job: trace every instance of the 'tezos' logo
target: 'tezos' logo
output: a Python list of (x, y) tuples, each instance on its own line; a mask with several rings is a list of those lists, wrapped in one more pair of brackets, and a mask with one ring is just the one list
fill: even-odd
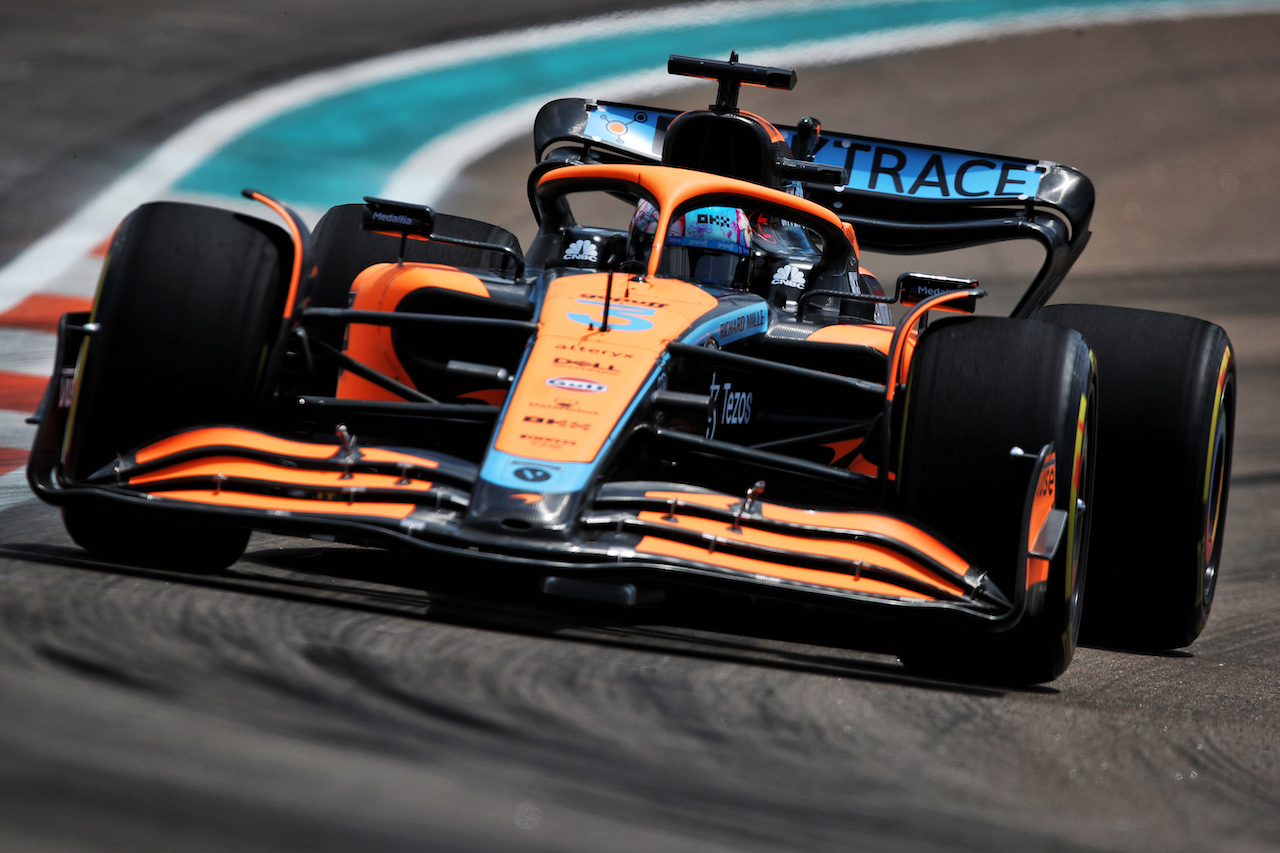
[(554, 388), (585, 393), (600, 393), (608, 390), (608, 385), (586, 379), (570, 377), (554, 377), (545, 380), (545, 384)]
[(706, 432), (706, 438), (715, 438), (718, 428), (729, 425), (745, 425), (751, 423), (753, 414), (753, 391), (734, 391), (732, 383), (725, 381), (717, 381), (717, 375), (713, 373), (710, 387), (712, 404)]

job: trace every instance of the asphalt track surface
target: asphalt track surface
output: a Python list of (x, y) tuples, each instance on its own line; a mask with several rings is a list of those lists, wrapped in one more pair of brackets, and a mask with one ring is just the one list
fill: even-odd
[[(1065, 676), (1042, 689), (998, 690), (909, 678), (891, 655), (832, 644), (835, 635), (752, 638), (740, 630), (753, 614), (727, 613), (697, 628), (680, 612), (616, 622), (487, 594), (484, 580), (456, 589), (412, 561), (262, 536), (227, 576), (205, 580), (98, 563), (70, 544), (51, 509), (31, 502), (0, 512), (0, 849), (18, 851), (213, 850), (1280, 850), (1280, 472), (1279, 215), (1280, 15), (1091, 29), (970, 45), (809, 72), (789, 100), (755, 95), (743, 104), (783, 119), (815, 113), (831, 128), (1058, 160), (1082, 168), (1100, 189), (1093, 242), (1057, 301), (1100, 301), (1196, 314), (1226, 327), (1239, 355), (1240, 405), (1226, 557), (1208, 630), (1188, 651), (1146, 656), (1083, 647)], [(224, 2), (178, 12), (159, 2), (53, 3), (0, 12), (0, 242), (5, 258), (42, 233), (155, 143), (222, 100), (301, 72), (385, 50), (592, 11), (587, 3), (475, 3), (422, 15), (411, 3)], [(453, 212), (509, 217), (520, 210), (527, 142), (486, 159), (462, 177)], [(1000, 283), (1019, 259), (987, 253), (971, 262), (988, 281)], [(932, 258), (912, 266), (958, 273)], [(1134, 477), (1160, 460), (1133, 459)]]

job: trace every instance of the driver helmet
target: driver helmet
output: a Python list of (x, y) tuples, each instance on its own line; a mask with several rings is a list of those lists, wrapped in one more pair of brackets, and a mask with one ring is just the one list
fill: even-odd
[[(752, 240), (752, 231), (747, 215), (739, 208), (717, 206), (693, 209), (671, 222), (666, 239), (661, 274), (701, 284), (744, 289), (748, 286)], [(640, 200), (629, 230), (632, 257), (646, 258), (652, 247), (658, 219), (658, 210), (646, 200)]]

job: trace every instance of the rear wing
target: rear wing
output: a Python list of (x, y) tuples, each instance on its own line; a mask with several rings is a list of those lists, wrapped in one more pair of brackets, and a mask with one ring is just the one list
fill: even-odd
[[(806, 198), (826, 206), (854, 227), (862, 248), (897, 254), (938, 252), (1015, 239), (1033, 239), (1045, 248), (1046, 258), (1012, 315), (1028, 317), (1051, 296), (1086, 245), (1095, 196), (1091, 181), (1076, 169), (1057, 163), (907, 143), (822, 130), (815, 141), (798, 146), (796, 126), (776, 125), (793, 152), (814, 145), (808, 159), (845, 178), (842, 184), (819, 180), (797, 180)], [(535, 157), (540, 164), (531, 180), (569, 159), (584, 162), (661, 162), (666, 131), (679, 112), (650, 106), (581, 99), (561, 99), (546, 104), (538, 114), (534, 128)]]

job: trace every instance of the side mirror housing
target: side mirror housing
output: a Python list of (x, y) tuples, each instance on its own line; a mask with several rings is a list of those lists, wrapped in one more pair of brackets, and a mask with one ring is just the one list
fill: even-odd
[[(915, 272), (904, 272), (898, 278), (896, 288), (901, 304), (908, 307), (916, 305), (930, 297), (949, 292), (976, 288), (979, 284), (977, 280), (944, 276)], [(948, 301), (934, 310), (946, 312), (972, 314), (976, 311), (977, 298), (972, 296), (967, 298)]]
[(431, 208), (421, 205), (369, 197), (365, 197), (362, 211), (361, 228), (366, 231), (392, 236), (426, 241), (431, 239), (435, 221), (435, 215)]

